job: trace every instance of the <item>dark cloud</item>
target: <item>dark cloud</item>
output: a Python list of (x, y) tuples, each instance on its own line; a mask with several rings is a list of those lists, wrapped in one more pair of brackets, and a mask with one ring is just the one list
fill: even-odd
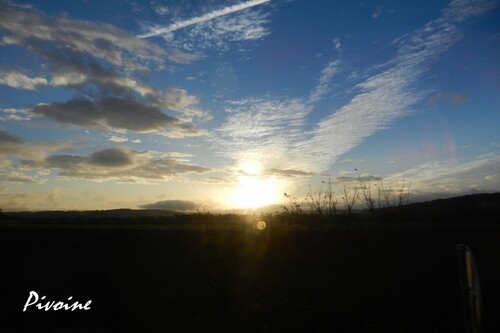
[(198, 102), (197, 98), (188, 94), (185, 90), (176, 88), (170, 88), (165, 90), (161, 90), (155, 87), (142, 84), (138, 81), (128, 76), (124, 76), (115, 68), (107, 67), (98, 62), (93, 60), (86, 56), (67, 49), (48, 49), (41, 46), (35, 45), (30, 47), (31, 51), (43, 56), (47, 61), (52, 78), (50, 82), (51, 86), (64, 86), (72, 88), (84, 95), (96, 98), (104, 96), (131, 97), (142, 97), (152, 105), (162, 109), (169, 109), (181, 112), (185, 109)]
[(134, 163), (134, 162), (127, 150), (121, 149), (107, 149), (92, 153), (89, 157), (89, 163), (92, 164), (105, 167), (122, 167), (130, 165)]
[(176, 174), (192, 172), (201, 173), (206, 172), (210, 170), (209, 168), (181, 163), (177, 161), (173, 160), (159, 159), (150, 160), (147, 164), (143, 165), (140, 173), (137, 173), (144, 176), (144, 178), (154, 178), (161, 177), (164, 175), (172, 175)]
[(46, 159), (44, 167), (46, 168), (59, 169), (59, 176), (95, 180), (112, 180), (120, 182), (142, 182), (150, 180), (164, 180), (169, 179), (177, 175), (185, 174), (193, 172), (198, 173), (203, 173), (211, 170), (205, 167), (189, 164), (175, 160), (159, 153), (134, 151), (123, 148), (112, 148), (98, 151), (85, 156), (59, 155), (50, 156)]
[[(55, 155), (47, 157), (46, 161), (45, 161), (47, 166), (50, 167), (64, 169), (70, 169), (76, 167), (80, 164), (86, 162), (86, 158), (81, 156), (63, 155)], [(37, 166), (25, 160), (25, 164), (28, 165)]]
[(352, 177), (338, 177), (334, 179), (338, 182), (344, 183), (345, 182), (360, 182), (358, 181), (364, 182), (368, 182), (379, 181), (382, 179), (379, 177), (374, 176), (370, 175), (366, 175), (368, 176)]
[[(1, 42), (5, 45), (20, 45), (46, 61), (41, 71), (48, 77), (29, 76), (18, 70), (9, 69), (0, 82), (12, 87), (32, 90), (47, 86), (65, 87), (76, 90), (81, 97), (75, 98), (65, 102), (37, 105), (31, 109), (35, 114), (44, 116), (65, 124), (109, 130), (114, 129), (144, 133), (149, 132), (160, 132), (166, 136), (179, 137), (204, 135), (205, 131), (199, 129), (189, 123), (192, 117), (208, 119), (207, 113), (191, 107), (198, 102), (197, 98), (188, 94), (185, 90), (173, 88), (163, 90), (143, 84), (133, 77), (134, 73), (147, 71), (153, 67), (158, 70), (162, 69), (166, 61), (185, 63), (195, 60), (194, 57), (177, 50), (167, 51), (152, 43), (109, 25), (80, 20), (73, 20), (67, 17), (57, 18), (49, 17), (31, 10), (24, 11), (7, 6), (0, 14), (0, 30), (5, 32)], [(188, 116), (182, 120), (165, 114), (161, 110), (172, 110)]]
[(8, 157), (11, 156), (31, 159), (35, 160), (36, 159), (44, 158), (45, 155), (43, 151), (35, 148), (36, 145), (31, 144), (22, 139), (3, 130), (0, 130), (0, 156)]
[(25, 141), (20, 138), (13, 135), (3, 130), (0, 130), (0, 148), (2, 145), (11, 144), (21, 144)]
[(41, 156), (46, 157), (45, 152), (50, 151), (54, 151), (66, 148), (71, 143), (67, 142), (39, 142), (27, 141), (6, 131), (0, 129), (0, 156), (12, 156), (23, 157), (29, 159), (37, 159)]
[(142, 39), (138, 39), (133, 35), (108, 24), (97, 23), (81, 20), (73, 20), (67, 17), (52, 18), (30, 10), (25, 11), (7, 7), (0, 14), (0, 29), (10, 33), (3, 38), (4, 44), (17, 45), (31, 45), (48, 43), (83, 54), (90, 54), (95, 57), (105, 60), (115, 65), (125, 66), (131, 69), (143, 68), (145, 62), (151, 62), (159, 66), (166, 60), (178, 63), (187, 63), (196, 59), (196, 57), (177, 50), (172, 52), (166, 51), (154, 44)]
[(132, 99), (112, 97), (103, 98), (95, 101), (81, 97), (63, 103), (41, 104), (32, 108), (31, 112), (35, 114), (50, 118), (59, 122), (87, 128), (94, 128), (104, 130), (116, 129), (142, 133), (159, 132), (164, 132), (167, 137), (170, 130), (177, 136), (190, 136), (201, 135), (202, 131), (189, 124), (183, 123), (179, 119), (164, 114), (159, 108), (146, 105), (138, 101)]
[(60, 155), (49, 156), (46, 160), (46, 166), (53, 168), (57, 168), (67, 170), (79, 168), (81, 165), (86, 164), (90, 166), (109, 168), (109, 169), (126, 167), (134, 164), (133, 157), (133, 153), (126, 149), (120, 148), (113, 148), (111, 149), (106, 149), (92, 153), (88, 156)]
[(302, 171), (300, 170), (286, 169), (278, 169), (274, 168), (267, 171), (269, 172), (269, 173), (274, 175), (287, 176), (285, 177), (305, 176), (310, 176), (315, 174), (311, 172)]
[(164, 210), (185, 211), (196, 211), (200, 206), (199, 204), (191, 201), (175, 200), (166, 200), (164, 201), (159, 201), (155, 203), (148, 204), (141, 206), (141, 208), (148, 209), (160, 209)]
[(45, 163), (47, 152), (65, 148), (65, 144), (54, 142), (34, 142), (25, 140), (10, 133), (0, 129), (0, 182), (23, 183), (42, 183), (44, 180), (40, 177), (41, 175), (29, 170), (31, 166), (39, 167)]

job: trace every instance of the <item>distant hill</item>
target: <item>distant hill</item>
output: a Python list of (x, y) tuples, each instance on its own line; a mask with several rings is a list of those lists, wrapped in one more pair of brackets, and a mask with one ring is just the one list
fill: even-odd
[(95, 218), (99, 219), (108, 218), (135, 218), (168, 217), (178, 214), (183, 214), (178, 212), (167, 210), (143, 210), (121, 209), (115, 209), (113, 210), (78, 211), (50, 211), (28, 212), (14, 212), (4, 213), (5, 216), (24, 219), (61, 219), (65, 218), (72, 219), (90, 219)]
[(388, 215), (395, 212), (406, 221), (415, 222), (444, 222), (471, 223), (500, 223), (500, 193), (494, 193), (490, 194), (478, 194), (468, 195), (444, 199), (439, 199), (425, 202), (413, 203), (399, 207), (382, 209), (381, 212)]

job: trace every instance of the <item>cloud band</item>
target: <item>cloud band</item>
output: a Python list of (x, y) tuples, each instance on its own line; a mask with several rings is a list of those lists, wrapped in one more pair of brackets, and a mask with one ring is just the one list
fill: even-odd
[(181, 21), (175, 22), (167, 27), (156, 29), (148, 33), (138, 36), (138, 38), (148, 38), (164, 34), (167, 34), (175, 31), (189, 26), (206, 22), (212, 20), (216, 18), (230, 14), (246, 9), (269, 2), (271, 0), (253, 0), (230, 6), (224, 8), (219, 10), (213, 11), (204, 15)]

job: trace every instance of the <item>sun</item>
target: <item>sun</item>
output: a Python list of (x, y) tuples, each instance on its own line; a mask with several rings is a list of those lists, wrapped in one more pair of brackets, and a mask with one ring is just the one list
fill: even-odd
[(272, 204), (278, 201), (278, 192), (277, 182), (274, 176), (267, 177), (255, 176), (242, 176), (238, 177), (238, 187), (233, 195), (232, 201), (232, 205), (238, 208), (256, 208)]

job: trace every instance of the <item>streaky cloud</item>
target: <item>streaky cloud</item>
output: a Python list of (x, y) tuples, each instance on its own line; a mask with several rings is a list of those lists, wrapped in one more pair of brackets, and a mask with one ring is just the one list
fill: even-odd
[(329, 84), (332, 78), (338, 73), (339, 69), (340, 61), (338, 60), (331, 60), (325, 67), (322, 71), (317, 85), (311, 93), (309, 98), (309, 102), (313, 104), (317, 102), (321, 99), (328, 93), (330, 92)]
[(369, 77), (354, 87), (358, 93), (346, 104), (332, 114), (320, 120), (312, 129), (308, 130), (307, 115), (311, 113), (317, 103), (329, 93), (329, 84), (333, 77), (338, 75), (340, 60), (330, 60), (321, 72), (316, 86), (307, 97), (300, 99), (249, 99), (228, 103), (226, 121), (213, 134), (212, 140), (218, 147), (221, 155), (234, 161), (235, 168), (258, 162), (263, 170), (278, 170), (275, 175), (289, 176), (296, 170), (318, 174), (329, 170), (342, 154), (363, 143), (366, 138), (379, 131), (389, 128), (395, 120), (412, 114), (412, 107), (426, 98), (426, 92), (419, 89), (418, 82), (448, 49), (462, 37), (456, 23), (469, 17), (480, 14), (491, 7), (468, 2), (458, 1), (450, 4), (437, 19), (430, 21), (421, 28), (397, 40), (395, 57), (377, 66), (378, 73)]
[(281, 169), (285, 166), (290, 169), (304, 170), (298, 159), (293, 158), (292, 154), (296, 149), (296, 144), (300, 142), (303, 137), (301, 129), (305, 125), (306, 117), (310, 111), (310, 107), (300, 100), (281, 101), (250, 98), (239, 101), (228, 102), (228, 106), (225, 110), (228, 114), (225, 123), (214, 131), (211, 141), (217, 145), (220, 155), (235, 161), (238, 168), (242, 169), (246, 165), (258, 162), (262, 170), (273, 169)]
[(451, 159), (440, 161), (427, 162), (416, 166), (401, 173), (392, 174), (384, 178), (384, 182), (391, 183), (396, 183), (404, 178), (411, 180), (410, 192), (412, 200), (419, 201), (461, 195), (471, 193), (486, 193), (497, 192), (500, 185), (500, 178), (496, 176), (500, 167), (500, 154), (497, 152), (479, 155), (466, 159)]
[(413, 106), (424, 98), (425, 93), (417, 89), (416, 84), (423, 74), (428, 71), (441, 55), (459, 40), (461, 36), (456, 23), (480, 14), (492, 8), (491, 1), (471, 1), (459, 0), (453, 2), (445, 8), (441, 17), (429, 22), (422, 28), (401, 38), (397, 41), (398, 49), (395, 57), (379, 67), (385, 69), (356, 86), (361, 92), (336, 112), (320, 121), (315, 129), (310, 133), (311, 137), (304, 140), (302, 155), (309, 155), (319, 170), (327, 170), (342, 155), (363, 142), (366, 138), (379, 131), (386, 129), (397, 119), (411, 114)]
[(138, 38), (148, 38), (161, 35), (163, 34), (167, 34), (186, 27), (202, 23), (230, 14), (246, 9), (269, 2), (271, 0), (252, 0), (249, 1), (226, 7), (222, 9), (213, 11), (204, 15), (181, 21), (177, 21), (166, 27), (156, 29), (148, 33), (144, 34), (138, 36)]
[(370, 175), (365, 175), (361, 176), (361, 175), (357, 177), (351, 177), (345, 176), (337, 177), (336, 176), (335, 181), (342, 183), (355, 182), (376, 182), (381, 180), (381, 178), (376, 176)]
[(313, 173), (300, 170), (290, 169), (280, 169), (274, 168), (267, 171), (267, 172), (272, 175), (276, 175), (288, 177), (292, 177), (311, 176), (315, 174)]

